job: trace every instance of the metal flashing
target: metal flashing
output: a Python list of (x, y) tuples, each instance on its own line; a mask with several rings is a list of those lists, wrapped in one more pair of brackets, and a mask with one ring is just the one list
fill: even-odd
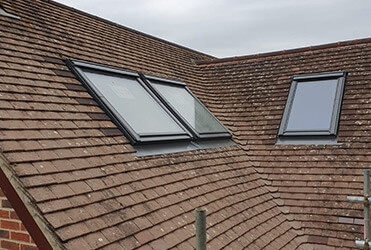
[(338, 71), (334, 72), (328, 72), (314, 73), (297, 75), (293, 76), (292, 80), (294, 81), (305, 80), (321, 79), (326, 78), (333, 78), (344, 77), (346, 73), (342, 71)]
[(163, 143), (157, 143), (137, 145), (133, 146), (136, 151), (133, 155), (138, 156), (136, 157), (149, 156), (160, 155), (165, 154), (178, 153), (197, 150), (206, 149), (234, 146), (236, 145), (232, 140), (228, 139), (217, 139), (219, 140), (195, 141), (171, 142)]
[(337, 137), (335, 136), (289, 136), (283, 137), (285, 136), (279, 136), (276, 141), (276, 145), (342, 145), (342, 143), (338, 143), (337, 141)]
[(155, 76), (144, 74), (140, 74), (143, 80), (144, 79), (153, 80), (167, 82), (165, 83), (175, 84), (183, 86), (185, 86), (187, 85), (183, 82), (175, 80), (167, 79)]

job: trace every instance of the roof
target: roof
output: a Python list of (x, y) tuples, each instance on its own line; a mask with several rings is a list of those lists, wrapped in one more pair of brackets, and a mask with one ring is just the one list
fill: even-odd
[[(0, 146), (3, 151), (0, 179), (9, 181), (1, 187), (14, 192), (9, 199), (16, 211), (23, 211), (21, 218), (38, 246), (69, 249), (94, 248), (114, 249), (123, 248), (164, 249), (168, 248), (189, 249), (194, 246), (194, 209), (203, 206), (207, 208), (208, 243), (212, 250), (227, 247), (234, 249), (289, 249), (330, 246), (352, 248), (354, 238), (362, 232), (360, 225), (340, 223), (346, 219), (361, 218), (360, 207), (346, 203), (346, 194), (360, 194), (362, 184), (361, 169), (370, 166), (370, 78), (371, 46), (367, 39), (359, 44), (348, 42), (341, 45), (261, 57), (242, 57), (237, 60), (215, 58), (126, 28), (48, 0), (3, 0), (2, 4), (7, 11), (20, 17), (21, 20), (0, 16), (0, 49)], [(186, 82), (191, 89), (222, 122), (232, 131), (236, 146), (156, 156), (135, 157), (133, 148), (66, 66), (63, 60), (72, 58), (93, 62)], [(340, 123), (339, 140), (344, 144), (340, 146), (275, 146), (275, 140), (292, 76), (296, 74), (342, 70), (348, 72)]]
[[(200, 64), (205, 83), (210, 88), (203, 90), (209, 94), (208, 105), (223, 103), (222, 109), (215, 110), (216, 114), (224, 118), (234, 130), (235, 140), (244, 148), (251, 163), (274, 192), (275, 197), (279, 198), (287, 213), (293, 216), (308, 237), (308, 242), (337, 247), (353, 248), (355, 237), (362, 238), (363, 227), (361, 206), (351, 204), (345, 199), (349, 195), (362, 195), (363, 169), (370, 167), (371, 157), (370, 151), (371, 125), (370, 121), (371, 75), (371, 39), (319, 46), (315, 49), (306, 48), (257, 56), (216, 60)], [(293, 75), (344, 70), (348, 73), (346, 81), (341, 113), (338, 141), (342, 145), (275, 145), (276, 139)]]
[(215, 64), (232, 62), (243, 61), (254, 59), (259, 59), (280, 56), (294, 54), (306, 52), (312, 52), (320, 50), (324, 50), (333, 48), (337, 48), (350, 46), (354, 45), (371, 43), (371, 38), (366, 38), (362, 39), (358, 39), (346, 41), (340, 41), (332, 43), (304, 47), (285, 50), (254, 54), (250, 55), (221, 58), (210, 59), (197, 61), (197, 65)]
[[(173, 79), (183, 79), (196, 94), (202, 92), (201, 77), (193, 61), (207, 59), (212, 57), (147, 36), (49, 1), (31, 1), (3, 1), (3, 6), (10, 12), (20, 16), (20, 20), (0, 16), (1, 47), (4, 52), (0, 57), (1, 108), (0, 135), (4, 158), (2, 168), (28, 210), (29, 216), (23, 215), (23, 220), (33, 217), (35, 221), (26, 224), (37, 245), (45, 250), (49, 247), (73, 249), (90, 248), (118, 249), (145, 246), (155, 249), (175, 248), (188, 249), (194, 245), (194, 209), (203, 206), (207, 208), (210, 247), (216, 249), (229, 246), (235, 249), (249, 246), (253, 248), (294, 248), (301, 244), (300, 232), (293, 227), (278, 206), (265, 183), (251, 165), (244, 151), (238, 146), (151, 157), (136, 157), (132, 155), (133, 148), (67, 68), (63, 60), (71, 58), (95, 62)], [(16, 211), (22, 205), (13, 197), (8, 197)], [(33, 236), (36, 231), (41, 231), (45, 238)]]

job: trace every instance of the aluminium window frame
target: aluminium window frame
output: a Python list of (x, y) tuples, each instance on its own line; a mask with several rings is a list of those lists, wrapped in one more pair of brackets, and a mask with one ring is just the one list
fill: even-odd
[[(280, 126), (278, 134), (278, 139), (288, 140), (292, 139), (301, 142), (307, 140), (315, 142), (316, 140), (320, 141), (322, 140), (326, 143), (332, 140), (336, 140), (339, 124), (342, 101), (344, 93), (345, 83), (347, 73), (343, 71), (339, 71), (335, 72), (331, 72), (317, 73), (297, 75), (293, 77), (290, 88)], [(298, 83), (303, 82), (309, 82), (325, 80), (334, 80), (337, 79), (337, 83), (331, 117), (329, 130), (318, 130), (314, 129), (310, 130), (288, 130), (287, 127), (290, 114), (292, 108), (293, 102), (295, 96)]]
[[(179, 81), (162, 78), (150, 75), (140, 74), (141, 78), (147, 85), (157, 96), (173, 114), (174, 116), (178, 118), (181, 123), (191, 132), (193, 136), (200, 140), (213, 139), (230, 139), (232, 136), (231, 132), (214, 116), (212, 112), (210, 112), (208, 108), (195, 96), (185, 83)], [(182, 115), (160, 92), (156, 90), (154, 86), (152, 86), (151, 80), (160, 82), (164, 82), (164, 84), (172, 85), (176, 85), (184, 88), (201, 106), (207, 110), (210, 114), (225, 130), (225, 132), (205, 132), (199, 133)]]
[[(74, 74), (98, 104), (111, 119), (115, 124), (123, 133), (133, 145), (145, 143), (159, 143), (175, 141), (189, 141), (193, 139), (193, 137), (183, 125), (161, 102), (155, 94), (150, 90), (137, 73), (124, 70), (108, 66), (104, 66), (99, 64), (77, 60), (71, 59), (64, 60), (68, 67)], [(104, 75), (121, 75), (125, 77), (133, 77), (144, 89), (174, 121), (185, 133), (137, 133), (112, 105), (100, 92), (84, 73), (83, 69), (86, 69), (102, 73)]]
[(4, 7), (0, 4), (0, 15), (3, 16), (9, 17), (11, 18), (20, 19), (20, 17), (16, 15), (10, 13), (6, 11)]

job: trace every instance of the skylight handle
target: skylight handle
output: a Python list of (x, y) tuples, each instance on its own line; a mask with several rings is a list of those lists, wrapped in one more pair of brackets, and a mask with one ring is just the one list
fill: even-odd
[(355, 245), (359, 247), (363, 247), (365, 249), (370, 249), (371, 242), (370, 239), (370, 170), (365, 168), (364, 173), (364, 186), (363, 191), (364, 197), (359, 197), (349, 196), (348, 195), (347, 200), (353, 202), (362, 202), (364, 206), (364, 241), (358, 240), (355, 241)]

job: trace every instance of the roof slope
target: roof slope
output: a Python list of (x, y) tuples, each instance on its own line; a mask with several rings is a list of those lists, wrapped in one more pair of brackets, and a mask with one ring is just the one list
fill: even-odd
[(164, 249), (172, 247), (189, 250), (194, 243), (193, 212), (196, 207), (204, 206), (208, 209), (209, 247), (216, 250), (223, 247), (260, 249), (297, 248), (304, 239), (284, 215), (265, 183), (251, 165), (245, 151), (238, 146), (153, 157), (136, 157), (132, 155), (133, 148), (66, 67), (62, 59), (75, 58), (186, 81), (195, 93), (203, 93), (203, 88), (199, 83), (201, 78), (192, 60), (205, 60), (211, 57), (133, 31), (74, 10), (51, 1), (11, 0), (1, 2), (8, 11), (20, 16), (21, 20), (0, 16), (0, 94), (0, 144), (10, 169), (25, 195), (20, 198), (29, 205), (25, 197), (31, 200), (31, 206), (40, 214), (41, 222), (66, 249), (103, 248), (107, 249), (134, 248), (146, 245), (149, 249)]
[[(326, 245), (345, 248), (354, 248), (354, 240), (356, 236), (363, 237), (361, 205), (350, 204), (346, 199), (347, 195), (362, 195), (362, 168), (370, 168), (371, 158), (371, 102), (371, 39), (340, 43), (246, 57), (217, 60), (200, 63), (200, 68), (203, 72), (205, 91), (208, 95), (204, 100), (209, 106), (224, 104), (214, 112), (220, 117), (224, 117), (225, 123), (232, 127), (236, 140), (245, 149), (250, 161), (261, 175), (266, 180), (286, 207), (288, 212), (300, 223), (305, 235), (308, 235), (308, 243), (320, 244), (322, 248)], [(326, 72), (339, 70), (348, 72), (341, 114), (338, 140), (342, 145), (315, 146), (275, 145), (276, 138), (291, 82), (291, 77), (298, 74)]]

